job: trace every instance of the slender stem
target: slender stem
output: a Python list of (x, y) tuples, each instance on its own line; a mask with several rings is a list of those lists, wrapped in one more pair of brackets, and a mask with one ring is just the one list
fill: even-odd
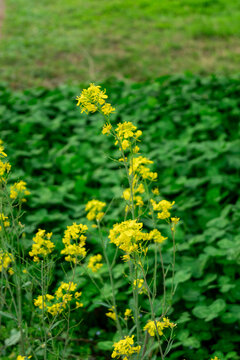
[(100, 223), (101, 222), (97, 221), (98, 230), (100, 238), (102, 245), (104, 257), (107, 264), (110, 281), (112, 290), (112, 299), (114, 308), (114, 312), (116, 317), (116, 322), (118, 331), (120, 332), (121, 336), (123, 336), (122, 328), (120, 323), (117, 311), (115, 295), (115, 290), (113, 278), (112, 273), (112, 271), (108, 257), (105, 246), (101, 230)]

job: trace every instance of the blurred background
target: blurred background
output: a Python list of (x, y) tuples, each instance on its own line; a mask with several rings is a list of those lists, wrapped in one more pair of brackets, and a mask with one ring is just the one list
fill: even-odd
[[(224, 360), (239, 360), (240, 290), (239, 268), (240, 260), (240, 137), (240, 0), (110, 0), (38, 0), (0, 0), (0, 132), (13, 168), (13, 180), (25, 179), (31, 192), (24, 217), (26, 232), (24, 246), (27, 252), (32, 244), (32, 235), (39, 227), (53, 232), (59, 250), (64, 229), (73, 222), (85, 221), (84, 203), (93, 198), (109, 202), (115, 199), (107, 219), (111, 223), (122, 218), (121, 200), (123, 177), (117, 166), (108, 159), (109, 150), (114, 158), (117, 154), (109, 139), (101, 136), (102, 119), (97, 115), (81, 115), (74, 99), (91, 80), (107, 89), (110, 101), (117, 110), (112, 117), (112, 122), (131, 121), (143, 131), (142, 152), (152, 159), (159, 174), (158, 185), (161, 197), (176, 202), (175, 215), (181, 218), (177, 234), (177, 251), (176, 280), (179, 285), (174, 299), (171, 319), (178, 323), (173, 351), (167, 359), (206, 360), (213, 354)], [(74, 337), (90, 340), (72, 344), (73, 353), (81, 359), (109, 359), (115, 332), (114, 326), (104, 318), (105, 309), (98, 304), (101, 300), (92, 286), (79, 275), (79, 281), (82, 285), (84, 308), (78, 320), (86, 324), (75, 330)], [(127, 305), (126, 281), (122, 276), (126, 265), (120, 262), (115, 272), (120, 303)], [(99, 252), (97, 237), (91, 239), (89, 246), (93, 252)], [(11, 330), (11, 320), (4, 330), (4, 339)], [(164, 262), (169, 263), (169, 255), (167, 247)]]
[(53, 86), (62, 83), (101, 81), (110, 77), (125, 78), (137, 81), (155, 78), (161, 75), (188, 72), (203, 74), (218, 73), (231, 74), (239, 71), (240, 49), (239, 45), (240, 29), (240, 2), (231, 0), (161, 0), (157, 1), (141, 0), (134, 1), (126, 0), (87, 0), (55, 0), (51, 1), (43, 0), (38, 1), (26, 0), (1, 0), (0, 12), (1, 32), (0, 58), (1, 78), (11, 83), (13, 87), (21, 88), (38, 85)]

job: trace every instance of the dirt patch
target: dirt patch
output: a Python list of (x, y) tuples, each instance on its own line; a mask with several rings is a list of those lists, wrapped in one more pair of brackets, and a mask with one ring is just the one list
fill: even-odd
[(1, 37), (1, 33), (2, 25), (4, 17), (5, 9), (4, 4), (4, 0), (0, 0), (0, 39)]

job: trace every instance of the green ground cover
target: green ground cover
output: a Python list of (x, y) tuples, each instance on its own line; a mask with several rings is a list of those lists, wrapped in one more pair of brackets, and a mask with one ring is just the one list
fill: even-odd
[(33, 6), (32, 0), (6, 0), (6, 12), (0, 44), (0, 56), (1, 78), (7, 81), (14, 87), (26, 87), (34, 85), (54, 86), (62, 82), (101, 81), (112, 76), (140, 81), (166, 74), (173, 74), (188, 71), (201, 74), (218, 73), (230, 74), (239, 71), (240, 49), (239, 45), (240, 29), (240, 2), (232, 0), (170, 0), (153, 1), (143, 0), (132, 1), (128, 0), (97, 1), (70, 0), (36, 1)]
[[(182, 219), (177, 232), (177, 252), (176, 280), (179, 285), (174, 300), (171, 319), (178, 323), (173, 351), (170, 360), (185, 358), (198, 360), (209, 359), (209, 354), (216, 352), (221, 360), (240, 360), (237, 350), (240, 339), (239, 333), (240, 307), (238, 303), (240, 284), (237, 274), (240, 258), (239, 216), (240, 212), (239, 191), (240, 153), (240, 78), (228, 78), (216, 77), (206, 78), (190, 77), (162, 77), (152, 83), (130, 85), (120, 82), (105, 84), (111, 101), (117, 109), (112, 122), (131, 121), (143, 131), (143, 152), (154, 161), (159, 175), (158, 184), (162, 198), (176, 201), (175, 214)], [(13, 173), (16, 179), (23, 179), (27, 181), (32, 194), (28, 202), (25, 215), (26, 233), (24, 244), (27, 252), (30, 248), (32, 234), (40, 227), (54, 232), (54, 239), (60, 249), (63, 230), (74, 221), (85, 222), (84, 203), (93, 198), (109, 202), (114, 200), (106, 219), (111, 222), (121, 218), (120, 209), (123, 177), (118, 165), (109, 159), (106, 154), (110, 152), (113, 157), (117, 156), (110, 139), (101, 135), (102, 120), (99, 115), (88, 116), (80, 114), (74, 100), (75, 96), (80, 93), (80, 88), (63, 86), (52, 90), (39, 89), (22, 92), (14, 92), (3, 85), (0, 89), (0, 113), (2, 120), (0, 124), (1, 137), (7, 145), (7, 152), (14, 169)], [(84, 306), (83, 327), (74, 330), (75, 337), (91, 339), (92, 343), (80, 346), (72, 344), (74, 351), (96, 355), (97, 359), (106, 358), (106, 351), (111, 350), (114, 328), (110, 322), (105, 320), (105, 308), (98, 304), (102, 301), (90, 283), (79, 273), (78, 283), (82, 286)], [(122, 275), (125, 266), (120, 260), (114, 274), (118, 291), (118, 300), (126, 306), (128, 299), (125, 280)], [(95, 253), (99, 252), (98, 237), (94, 236), (90, 246)], [(6, 329), (2, 329), (2, 336), (7, 337), (11, 327), (11, 321), (7, 321)], [(169, 262), (168, 244), (165, 246), (164, 261)], [(147, 306), (142, 299), (141, 305), (143, 309)], [(99, 345), (94, 344), (95, 340), (100, 341)]]

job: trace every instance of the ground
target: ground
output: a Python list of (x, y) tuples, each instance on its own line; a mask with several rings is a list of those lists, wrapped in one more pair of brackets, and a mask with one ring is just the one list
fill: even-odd
[(41, 85), (51, 87), (61, 83), (100, 81), (109, 77), (139, 81), (160, 76), (160, 75), (187, 72), (202, 74), (217, 73), (230, 74), (239, 72), (240, 50), (240, 2), (233, 0), (163, 0), (159, 1), (139, 0), (134, 2), (130, 0), (84, 0), (43, 0), (34, 2), (30, 0), (5, 0), (5, 16), (1, 30), (0, 55), (1, 79), (18, 88)]

